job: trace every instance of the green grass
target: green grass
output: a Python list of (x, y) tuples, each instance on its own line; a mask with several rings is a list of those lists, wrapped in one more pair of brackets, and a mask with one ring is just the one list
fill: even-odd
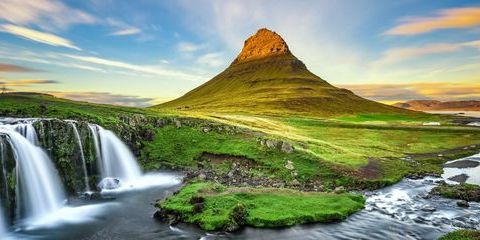
[(257, 143), (257, 137), (252, 133), (246, 133), (228, 134), (212, 131), (207, 133), (203, 132), (201, 128), (196, 127), (184, 126), (177, 128), (174, 126), (165, 126), (165, 127), (157, 129), (154, 140), (150, 142), (145, 142), (142, 159), (156, 159), (156, 161), (146, 161), (144, 165), (148, 168), (158, 168), (163, 165), (191, 167), (195, 168), (198, 160), (203, 153), (222, 154), (243, 157), (253, 160), (258, 166), (255, 171), (261, 172), (264, 176), (287, 180), (292, 180), (291, 172), (284, 167), (288, 160), (292, 161), (299, 174), (298, 180), (302, 181), (319, 178), (326, 179), (331, 179), (335, 177), (332, 172), (330, 164), (324, 162), (318, 159), (314, 156), (303, 152), (285, 153), (277, 149), (271, 149), (264, 147)]
[[(184, 222), (198, 224), (202, 229), (211, 231), (216, 230), (226, 230), (231, 229), (232, 225), (244, 225), (256, 227), (281, 227), (304, 223), (319, 222), (323, 223), (341, 220), (364, 207), (364, 199), (361, 195), (349, 194), (308, 193), (290, 190), (274, 189), (228, 188), (221, 185), (210, 183), (194, 183), (186, 186), (177, 194), (160, 203), (157, 206), (181, 215)], [(203, 203), (203, 210), (195, 212), (193, 202)]]
[(83, 120), (93, 122), (103, 125), (117, 124), (122, 116), (131, 116), (135, 114), (150, 115), (156, 115), (156, 113), (148, 109), (120, 106), (73, 101), (54, 97), (50, 95), (31, 93), (8, 93), (6, 94), (0, 94), (0, 116), (31, 117), (39, 117)]
[(480, 238), (480, 231), (476, 230), (458, 230), (449, 233), (441, 237), (439, 240), (479, 240)]
[(368, 122), (376, 122), (401, 123), (405, 122), (409, 123), (423, 121), (439, 121), (442, 119), (438, 116), (422, 114), (415, 115), (415, 114), (406, 115), (394, 114), (357, 114), (359, 115), (344, 116), (336, 118), (338, 120), (349, 122), (361, 123)]
[(473, 201), (480, 202), (480, 186), (471, 184), (461, 183), (463, 184), (453, 185), (449, 185), (445, 184), (437, 186), (431, 190), (432, 193), (443, 196), (443, 197), (453, 199), (459, 199), (469, 201)]

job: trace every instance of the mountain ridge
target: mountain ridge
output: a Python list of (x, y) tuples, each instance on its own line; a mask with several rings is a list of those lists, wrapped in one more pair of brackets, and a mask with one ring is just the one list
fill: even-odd
[(480, 111), (480, 101), (476, 100), (451, 101), (426, 100), (412, 100), (404, 102), (400, 102), (393, 104), (393, 106), (413, 110), (419, 111), (438, 110), (446, 110), (469, 111)]
[(229, 67), (207, 82), (174, 100), (153, 107), (157, 108), (187, 111), (260, 114), (324, 116), (356, 114), (361, 113), (408, 114), (409, 111), (369, 100), (359, 97), (349, 90), (335, 87), (316, 75), (309, 71), (304, 63), (292, 54), (287, 44), (280, 35), (263, 27), (246, 40), (242, 50)]

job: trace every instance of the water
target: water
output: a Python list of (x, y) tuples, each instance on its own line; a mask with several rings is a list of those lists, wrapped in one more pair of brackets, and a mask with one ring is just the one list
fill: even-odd
[(99, 160), (102, 178), (117, 178), (123, 182), (121, 183), (130, 183), (135, 181), (142, 176), (141, 170), (133, 154), (129, 149), (114, 133), (99, 126), (92, 126), (91, 129), (94, 136), (94, 141), (96, 146), (99, 146), (97, 153), (100, 157), (100, 162)]
[(82, 168), (84, 176), (84, 180), (85, 188), (86, 192), (91, 192), (88, 174), (83, 147), (83, 145), (77, 128), (75, 122), (70, 122), (71, 125), (74, 133), (75, 138), (76, 138), (82, 162)]
[[(444, 168), (444, 172), (442, 176), (443, 178), (448, 179), (452, 177), (464, 174), (468, 176), (468, 177), (465, 182), (468, 183), (473, 184), (480, 185), (480, 154), (478, 154), (473, 156), (461, 159), (448, 162), (446, 164), (447, 167)], [(475, 167), (464, 167), (460, 168), (448, 167), (448, 165), (452, 163), (456, 163), (465, 162), (465, 161), (478, 162), (478, 165)]]
[(23, 214), (29, 220), (35, 221), (50, 213), (55, 211), (62, 207), (66, 198), (63, 190), (63, 186), (59, 179), (58, 174), (51, 161), (44, 151), (39, 147), (34, 145), (28, 140), (20, 134), (7, 128), (0, 128), (0, 132), (8, 136), (9, 143), (11, 144), (17, 164), (17, 171), (16, 169), (17, 180), (18, 202), (21, 204), (19, 209), (23, 209)]
[(5, 222), (2, 209), (2, 204), (0, 201), (0, 239), (2, 239), (7, 236), (7, 231)]

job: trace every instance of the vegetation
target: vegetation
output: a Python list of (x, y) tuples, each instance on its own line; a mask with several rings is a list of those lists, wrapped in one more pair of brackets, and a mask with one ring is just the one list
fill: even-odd
[(458, 230), (449, 233), (441, 237), (439, 240), (479, 240), (480, 238), (480, 231), (476, 230)]
[(280, 227), (312, 222), (329, 222), (341, 220), (364, 207), (364, 199), (361, 195), (349, 194), (317, 193), (308, 193), (291, 190), (262, 188), (260, 189), (228, 187), (212, 183), (202, 183), (195, 183), (185, 186), (180, 192), (164, 201), (157, 203), (157, 207), (161, 208), (160, 213), (156, 215), (161, 219), (178, 218), (185, 222), (198, 224), (202, 229), (211, 231), (216, 230), (234, 230), (243, 225), (258, 227)]
[(480, 186), (476, 185), (468, 184), (461, 183), (463, 184), (454, 185), (450, 185), (444, 184), (437, 186), (431, 190), (432, 195), (433, 194), (440, 195), (446, 198), (457, 199), (459, 199), (467, 201), (475, 201), (480, 202)]

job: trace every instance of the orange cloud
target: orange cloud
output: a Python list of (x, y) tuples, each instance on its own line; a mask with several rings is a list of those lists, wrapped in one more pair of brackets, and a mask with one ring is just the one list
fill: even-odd
[(467, 28), (471, 27), (480, 26), (480, 7), (468, 7), (464, 8), (456, 8), (443, 10), (438, 12), (436, 16), (432, 17), (428, 17), (412, 18), (407, 20), (402, 24), (391, 29), (385, 32), (385, 34), (390, 35), (413, 35), (425, 33), (441, 29), (463, 28)]
[(480, 81), (476, 82), (424, 82), (410, 83), (364, 84), (352, 84), (338, 85), (338, 87), (349, 89), (361, 96), (369, 99), (381, 101), (400, 101), (422, 99), (449, 100), (457, 100), (480, 99)]
[(17, 65), (7, 64), (0, 63), (0, 72), (37, 72), (38, 70), (33, 69)]

